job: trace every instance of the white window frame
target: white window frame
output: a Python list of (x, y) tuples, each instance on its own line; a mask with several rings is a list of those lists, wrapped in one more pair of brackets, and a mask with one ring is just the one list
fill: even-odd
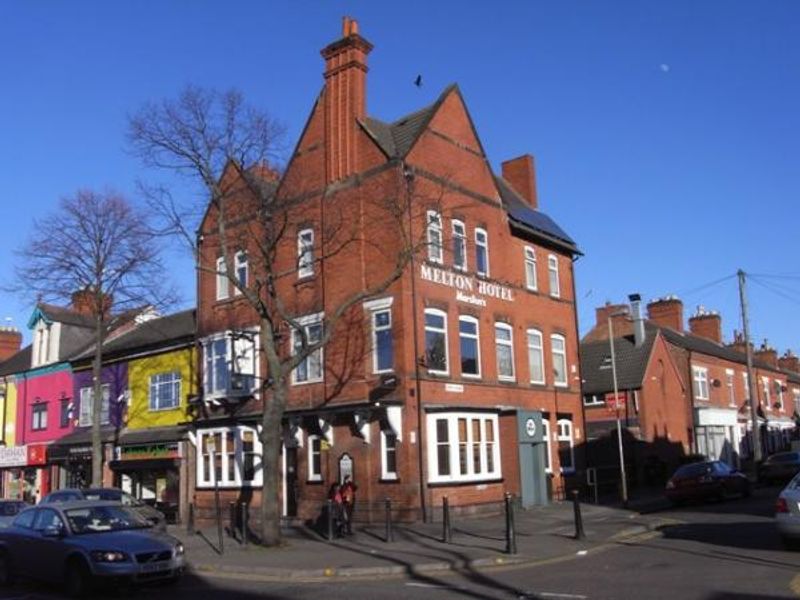
[[(482, 228), (475, 228), (474, 232), (476, 255), (476, 263), (475, 268), (477, 274), (484, 277), (488, 277), (490, 273), (489, 244), (488, 239), (488, 232)], [(480, 270), (479, 252), (483, 251), (485, 258), (485, 271)]]
[[(453, 268), (462, 271), (466, 271), (468, 267), (467, 246), (467, 231), (464, 222), (459, 220), (453, 219), (452, 224), (453, 262)], [(462, 262), (460, 265), (457, 261), (458, 254), (457, 251), (457, 247), (459, 247), (461, 251)]]
[(225, 256), (217, 257), (216, 264), (216, 300), (219, 301), (228, 299), (230, 294), (229, 287), (230, 283), (227, 276), (227, 265), (225, 261)]
[[(213, 488), (215, 483), (215, 463), (210, 460), (211, 455), (204, 452), (205, 446), (204, 442), (205, 438), (218, 434), (232, 437), (234, 450), (233, 455), (233, 478), (230, 478), (230, 452), (220, 453), (220, 448), (215, 448), (214, 456), (220, 455), (221, 477), (216, 483), (221, 488), (257, 487), (263, 485), (263, 447), (257, 429), (243, 425), (237, 426), (205, 429), (197, 431), (196, 487), (204, 489)], [(243, 481), (244, 461), (244, 452), (243, 435), (245, 431), (252, 432), (254, 441), (254, 455), (262, 457), (255, 469), (255, 478), (250, 481)], [(208, 478), (204, 477), (204, 467), (208, 462)]]
[(584, 406), (600, 406), (605, 405), (605, 397), (601, 394), (585, 394), (583, 401)]
[(764, 402), (767, 411), (772, 411), (771, 400), (771, 394), (769, 384), (769, 377), (762, 376), (762, 390)]
[[(394, 346), (393, 317), (391, 308), (393, 304), (394, 297), (389, 297), (369, 301), (364, 303), (364, 309), (369, 313), (372, 348), (372, 368), (374, 374), (390, 373), (394, 371)], [(390, 339), (392, 347), (392, 365), (388, 368), (384, 369), (380, 369), (378, 363), (378, 331), (384, 331), (387, 330), (390, 332)], [(376, 324), (376, 316), (383, 312), (388, 312), (389, 316), (389, 324), (378, 328)]]
[(570, 459), (571, 465), (567, 467), (560, 465), (560, 469), (562, 473), (571, 473), (575, 472), (574, 436), (574, 429), (572, 421), (568, 419), (559, 419), (557, 422), (557, 445), (559, 453), (559, 463), (561, 459), (561, 451), (560, 444), (564, 441), (569, 441), (570, 447)]
[(542, 433), (545, 446), (545, 473), (552, 473), (552, 442), (550, 432), (550, 424), (549, 419), (543, 417), (542, 422), (543, 431)]
[(431, 263), (443, 264), (444, 260), (444, 246), (442, 220), (440, 213), (433, 210), (428, 210), (426, 214), (426, 237), (428, 248), (428, 258)]
[[(226, 396), (245, 395), (253, 393), (257, 395), (258, 385), (256, 381), (260, 373), (259, 369), (260, 359), (258, 350), (259, 346), (257, 329), (252, 328), (244, 331), (248, 336), (252, 334), (253, 374), (245, 373), (245, 375), (251, 375), (253, 379), (253, 387), (245, 390), (234, 390), (232, 386), (233, 366), (235, 342), (231, 331), (218, 332), (201, 340), (203, 352), (202, 356), (203, 372), (204, 396), (209, 399), (219, 398)], [(213, 380), (214, 370), (208, 368), (208, 350), (215, 342), (224, 341), (226, 370), (228, 375), (225, 389), (219, 388)], [(244, 342), (250, 341), (243, 337)], [(214, 382), (213, 388), (209, 382)]]
[[(292, 385), (303, 385), (323, 382), (325, 370), (324, 363), (324, 347), (320, 348), (305, 358), (303, 362), (306, 362), (307, 379), (299, 380), (297, 375), (300, 364), (292, 371)], [(323, 321), (324, 313), (320, 312), (295, 319), (296, 323), (303, 328), (308, 339), (310, 327), (320, 326), (320, 336), (323, 335), (322, 327), (324, 326)], [(298, 330), (292, 329), (290, 339), (292, 356), (295, 352), (296, 339), (300, 337)], [(319, 373), (312, 378), (310, 371), (311, 361), (316, 354), (319, 367)]]
[[(428, 483), (476, 482), (497, 480), (502, 478), (502, 470), (500, 450), (500, 432), (498, 415), (494, 413), (468, 412), (433, 412), (426, 416), (428, 439), (427, 447), (428, 453)], [(448, 430), (448, 451), (451, 475), (438, 475), (438, 450), (436, 420), (447, 420)], [(458, 425), (458, 419), (467, 419), (467, 449), (466, 473), (460, 473)], [(474, 473), (473, 454), (473, 428), (471, 423), (477, 419), (480, 423), (481, 438), (479, 445), (481, 473)], [(488, 457), (487, 426), (492, 426), (494, 435), (491, 448), (493, 471), (488, 470)]]
[[(461, 375), (465, 378), (480, 379), (482, 370), (481, 367), (480, 330), (480, 323), (478, 319), (469, 315), (459, 315), (459, 327), (458, 331), (459, 339), (459, 357), (461, 354), (461, 338), (463, 337), (474, 341), (477, 351), (477, 373), (465, 373), (462, 365), (461, 369)], [(461, 332), (461, 321), (472, 323), (475, 327), (475, 334), (465, 333)]]
[[(497, 376), (499, 381), (515, 381), (516, 377), (514, 348), (513, 339), (513, 327), (506, 323), (496, 321), (494, 325), (495, 331), (495, 347)], [(500, 369), (499, 351), (501, 346), (510, 348), (511, 358), (511, 374), (501, 374)], [(499, 329), (507, 331), (509, 336), (509, 340), (501, 340), (497, 334)]]
[(526, 288), (531, 291), (538, 291), (538, 284), (537, 265), (535, 249), (527, 245), (524, 249), (524, 256), (525, 274)]
[[(428, 366), (426, 371), (430, 374), (439, 375), (449, 375), (449, 351), (448, 328), (448, 322), (447, 313), (439, 309), (429, 308), (424, 310), (423, 318), (425, 355), (427, 359), (427, 333), (429, 330), (436, 333), (442, 333), (444, 336), (445, 362), (445, 366), (444, 370), (433, 369)], [(435, 316), (439, 316), (443, 318), (443, 329), (430, 326), (425, 322), (425, 317), (429, 314)]]
[(742, 374), (744, 389), (744, 396), (747, 402), (749, 402), (751, 393), (749, 383), (749, 377), (747, 372), (743, 372)]
[(704, 367), (692, 365), (693, 390), (694, 398), (698, 400), (708, 401), (710, 398), (710, 392), (708, 376), (708, 369)]
[(315, 271), (314, 264), (314, 252), (315, 234), (313, 228), (305, 228), (298, 231), (297, 236), (297, 267), (298, 279), (300, 279), (313, 276)]
[[(553, 376), (554, 386), (559, 387), (568, 387), (569, 383), (566, 337), (561, 334), (551, 334), (550, 338), (551, 346), (551, 356), (553, 363)], [(563, 380), (559, 380), (555, 368), (557, 356), (560, 356), (563, 362)], [(558, 351), (556, 348), (555, 341), (560, 341), (563, 349)]]
[[(308, 434), (307, 455), (307, 481), (312, 482), (317, 482), (322, 481), (322, 440), (321, 436), (313, 434)], [(313, 458), (315, 455), (319, 455), (319, 470), (318, 472), (314, 470), (314, 462)], [(314, 449), (315, 443), (318, 443), (318, 449)]]
[(728, 394), (729, 406), (733, 407), (737, 406), (735, 391), (735, 373), (733, 369), (726, 369), (725, 372), (726, 382), (726, 386)]
[[(249, 266), (247, 253), (243, 251), (240, 251), (235, 254), (234, 264), (235, 262), (235, 278), (237, 283), (234, 287), (234, 295), (242, 295), (242, 289), (247, 288), (249, 277)], [(240, 270), (244, 269), (244, 276), (240, 277)]]
[(31, 431), (45, 431), (48, 427), (48, 416), (49, 408), (47, 402), (37, 402), (32, 404), (31, 421)]
[(776, 398), (776, 403), (780, 406), (777, 408), (781, 411), (785, 410), (783, 387), (784, 387), (784, 383), (777, 379), (774, 379), (775, 384)]
[(555, 297), (557, 298), (561, 296), (560, 289), (560, 280), (559, 265), (557, 256), (553, 254), (548, 254), (548, 271), (549, 277), (548, 281), (550, 289), (549, 292), (551, 297)]
[(800, 413), (800, 388), (792, 388), (793, 401), (794, 405), (794, 411)]
[[(544, 357), (544, 348), (543, 335), (540, 330), (533, 328), (526, 329), (526, 341), (528, 352), (529, 382), (536, 384), (545, 384), (546, 382), (545, 364)], [(537, 346), (531, 344), (531, 336), (538, 337), (539, 369), (542, 375), (540, 379), (535, 379), (533, 376), (534, 371), (533, 366), (533, 351), (537, 349)]]
[[(397, 470), (398, 458), (398, 436), (393, 432), (381, 429), (380, 434), (381, 469), (381, 479), (388, 481), (399, 479)], [(395, 460), (395, 471), (388, 471), (388, 456), (389, 448), (387, 444), (387, 434), (394, 436), (395, 443), (393, 449)]]
[[(79, 427), (88, 427), (92, 425), (93, 417), (93, 386), (85, 386), (80, 389), (79, 395), (80, 399), (79, 414)], [(104, 382), (101, 386), (102, 402), (105, 406), (101, 406), (101, 424), (106, 425), (110, 423), (110, 384)], [(103, 418), (103, 412), (105, 412), (105, 418)]]
[[(181, 397), (182, 379), (180, 371), (174, 370), (170, 371), (161, 372), (150, 375), (148, 388), (149, 392), (148, 405), (149, 412), (158, 412), (168, 410), (174, 410), (180, 407), (181, 403)], [(154, 406), (154, 386), (158, 388), (165, 387), (174, 388), (177, 383), (177, 391), (175, 397), (175, 405), (167, 406), (158, 407)], [(153, 381), (157, 378), (169, 375), (175, 376), (168, 382), (160, 381)]]

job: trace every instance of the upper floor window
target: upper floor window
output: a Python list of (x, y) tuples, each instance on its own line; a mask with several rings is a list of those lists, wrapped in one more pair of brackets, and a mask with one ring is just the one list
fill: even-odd
[(467, 377), (480, 377), (480, 354), (479, 331), (479, 322), (475, 317), (461, 315), (459, 318), (459, 336), (461, 367), (461, 375)]
[(750, 391), (749, 377), (747, 372), (742, 373), (743, 378), (744, 394), (745, 398), (749, 403), (751, 394)]
[(558, 430), (557, 430), (559, 458), (562, 472), (573, 472), (575, 467), (574, 456), (574, 448), (573, 425), (571, 420), (565, 419), (559, 419), (557, 423)]
[(489, 276), (489, 261), (488, 234), (484, 229), (476, 228), (475, 233), (476, 270), (477, 274), (484, 276)]
[(425, 351), (426, 365), (429, 373), (445, 374), (449, 373), (448, 362), (447, 333), (447, 316), (445, 312), (437, 309), (425, 309)]
[(511, 325), (503, 323), (495, 323), (496, 353), (498, 378), (502, 380), (513, 380), (515, 376), (514, 371), (513, 341), (513, 334)]
[(392, 297), (384, 301), (380, 301), (380, 304), (376, 303), (372, 304), (371, 316), (372, 326), (372, 338), (373, 372), (378, 373), (389, 372), (393, 370), (393, 343), (391, 302)]
[(151, 411), (154, 411), (177, 408), (180, 404), (181, 375), (178, 371), (155, 374), (150, 377), (149, 394), (149, 407)]
[(48, 323), (42, 318), (40, 318), (33, 335), (32, 357), (31, 366), (36, 367), (48, 364), (58, 360), (58, 343), (60, 327), (59, 323)]
[(782, 410), (784, 409), (784, 393), (783, 395), (784, 386), (782, 382), (778, 380), (774, 380), (775, 385), (776, 399), (776, 404), (779, 409)]
[(551, 337), (551, 348), (553, 364), (554, 385), (564, 387), (568, 385), (567, 374), (566, 342), (564, 336), (554, 333)]
[(241, 251), (236, 253), (235, 258), (235, 269), (237, 285), (234, 290), (234, 295), (240, 295), (244, 289), (248, 286), (248, 257), (246, 252)]
[(800, 415), (800, 389), (794, 387), (792, 391), (793, 395), (794, 407), (794, 411), (799, 413)]
[[(303, 329), (292, 329), (292, 355), (298, 355), (308, 347), (319, 342), (322, 338), (322, 314), (318, 313), (297, 319), (297, 323)], [(294, 384), (320, 382), (323, 378), (323, 349), (320, 347), (303, 358), (293, 372), (292, 379)], [(304, 335), (305, 337), (305, 349), (304, 346)]]
[(584, 397), (584, 406), (598, 406), (605, 405), (605, 399), (603, 395), (599, 394), (586, 394)]
[(452, 227), (453, 259), (453, 264), (455, 268), (463, 271), (467, 269), (466, 238), (466, 229), (464, 223), (457, 220), (452, 220)]
[(525, 276), (527, 289), (534, 291), (538, 289), (538, 284), (536, 266), (536, 257), (535, 250), (531, 247), (524, 247), (525, 265)]
[[(79, 425), (83, 427), (92, 425), (93, 421), (93, 408), (94, 390), (92, 386), (80, 388), (80, 402)], [(109, 420), (110, 384), (102, 384), (102, 391), (101, 418), (101, 424), (108, 424)]]
[(216, 299), (219, 300), (227, 299), (229, 296), (229, 281), (227, 275), (227, 265), (224, 257), (219, 257), (216, 262)]
[(528, 355), (529, 363), (530, 383), (544, 384), (545, 380), (543, 346), (543, 338), (541, 332), (535, 329), (527, 329), (527, 335)]
[(736, 400), (734, 386), (734, 371), (731, 369), (726, 369), (726, 386), (729, 404), (731, 406), (736, 406)]
[(71, 399), (67, 398), (62, 398), (60, 401), (60, 428), (65, 428), (69, 427), (70, 422), (72, 418), (72, 403)]
[(224, 332), (203, 341), (204, 361), (204, 391), (207, 396), (241, 395), (250, 393), (256, 388), (257, 358), (257, 334), (251, 331)]
[(767, 410), (771, 410), (771, 395), (769, 383), (769, 377), (762, 377), (762, 384), (763, 398), (764, 404)]
[(560, 297), (560, 287), (559, 266), (557, 257), (551, 254), (548, 257), (549, 291), (551, 296), (556, 297)]
[(39, 431), (47, 429), (47, 402), (40, 402), (32, 405), (32, 418), (31, 429), (34, 431)]
[(427, 235), (428, 257), (431, 262), (439, 263), (443, 263), (443, 236), (441, 215), (435, 211), (429, 210), (427, 213)]
[(474, 413), (436, 413), (427, 415), (427, 430), (431, 438), (428, 448), (429, 482), (478, 481), (500, 478), (501, 473), (498, 432), (498, 418), (496, 414)]
[(693, 390), (695, 399), (705, 400), (709, 400), (709, 395), (708, 372), (706, 368), (693, 366), (692, 368), (693, 378)]
[(299, 231), (297, 235), (298, 269), (298, 278), (308, 277), (314, 275), (314, 233), (313, 229), (307, 228)]

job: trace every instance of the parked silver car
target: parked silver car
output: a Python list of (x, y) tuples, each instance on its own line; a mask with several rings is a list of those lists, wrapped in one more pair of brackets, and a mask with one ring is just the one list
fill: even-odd
[(800, 545), (800, 474), (797, 474), (780, 493), (776, 501), (775, 508), (775, 516), (777, 528), (786, 546), (793, 547)]
[(0, 584), (7, 585), (17, 576), (43, 580), (64, 586), (66, 592), (73, 597), (81, 597), (97, 583), (137, 584), (155, 581), (178, 581), (185, 567), (184, 546), (179, 540), (164, 533), (153, 530), (152, 526), (129, 508), (116, 503), (84, 500), (36, 506), (22, 511), (8, 528), (0, 530)]
[(85, 489), (71, 488), (66, 488), (49, 493), (41, 500), (42, 504), (58, 503), (79, 500), (99, 500), (119, 503), (130, 508), (161, 531), (166, 531), (166, 516), (158, 510), (146, 504), (127, 493), (117, 488), (89, 488)]

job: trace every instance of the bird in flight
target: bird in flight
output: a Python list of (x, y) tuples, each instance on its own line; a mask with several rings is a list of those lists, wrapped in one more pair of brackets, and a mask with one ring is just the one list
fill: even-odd
[(420, 73), (415, 79), (414, 81), (414, 85), (418, 87), (421, 87), (422, 85), (422, 77)]

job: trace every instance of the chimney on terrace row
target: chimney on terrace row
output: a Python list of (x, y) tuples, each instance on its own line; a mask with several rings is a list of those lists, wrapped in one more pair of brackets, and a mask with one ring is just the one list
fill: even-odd
[(681, 300), (677, 296), (671, 295), (650, 302), (647, 306), (648, 314), (648, 319), (654, 322), (660, 326), (668, 327), (679, 332), (683, 332), (683, 305)]
[[(72, 293), (71, 298), (71, 306), (72, 310), (86, 316), (95, 316), (96, 305), (94, 292), (90, 286)], [(110, 314), (113, 302), (111, 296), (105, 295), (103, 298), (102, 307), (104, 318), (107, 318)]]
[(612, 304), (606, 301), (605, 305), (596, 308), (596, 324), (598, 332), (600, 332), (598, 339), (608, 339), (608, 319), (611, 317), (615, 338), (629, 334), (629, 306), (625, 304)]
[(778, 369), (778, 359), (777, 352), (774, 347), (769, 346), (768, 342), (765, 338), (761, 345), (755, 352), (755, 359), (764, 363), (774, 368)]
[(529, 154), (523, 155), (503, 162), (501, 166), (502, 170), (502, 176), (512, 187), (515, 191), (528, 201), (532, 208), (537, 209), (538, 204), (534, 158)]
[(689, 320), (689, 327), (692, 334), (709, 339), (720, 344), (722, 343), (721, 317), (718, 312), (706, 310), (703, 306), (698, 306), (696, 312)]
[(22, 341), (22, 334), (17, 328), (10, 326), (0, 326), (0, 362), (1, 362), (9, 358), (15, 354), (20, 350)]
[(373, 46), (358, 33), (358, 22), (348, 17), (343, 17), (342, 38), (326, 46), (321, 52), (325, 62), (323, 103), (325, 122), (326, 178), (328, 183), (340, 180), (358, 171), (357, 141), (358, 129), (357, 121), (366, 118), (366, 76), (367, 70), (366, 59)]
[(787, 350), (784, 355), (779, 358), (778, 361), (779, 367), (784, 370), (790, 371), (796, 373), (800, 373), (800, 360), (791, 350)]

